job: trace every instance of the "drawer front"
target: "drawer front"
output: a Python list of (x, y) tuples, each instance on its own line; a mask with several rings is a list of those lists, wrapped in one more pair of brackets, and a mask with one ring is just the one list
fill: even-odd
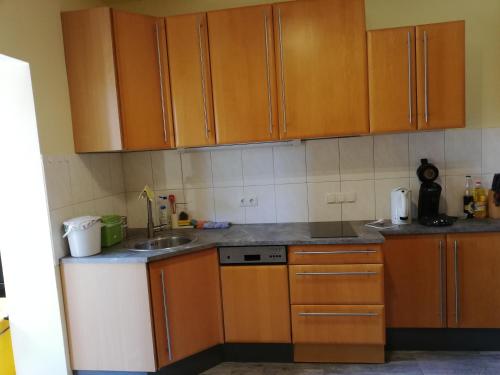
[(365, 245), (299, 245), (289, 246), (288, 253), (289, 264), (378, 264), (383, 263), (383, 258), (380, 244), (367, 244)]
[(343, 305), (366, 304), (384, 304), (383, 264), (356, 264), (354, 265), (295, 265), (289, 266), (289, 273), (291, 304), (339, 304)]
[(385, 324), (384, 307), (380, 305), (365, 305), (361, 306), (347, 305), (292, 305), (292, 337), (293, 343), (340, 344), (385, 344)]

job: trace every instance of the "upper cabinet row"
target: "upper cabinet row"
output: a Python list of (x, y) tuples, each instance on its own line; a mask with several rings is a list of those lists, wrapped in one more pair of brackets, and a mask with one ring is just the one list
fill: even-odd
[(76, 152), (156, 149), (341, 136), (393, 131), (464, 126), (464, 43), (463, 22), (422, 27), (412, 28), (385, 30), (370, 32), (367, 57), (364, 0), (299, 0), (290, 2), (161, 18), (133, 14), (104, 8), (62, 13), (63, 29)]

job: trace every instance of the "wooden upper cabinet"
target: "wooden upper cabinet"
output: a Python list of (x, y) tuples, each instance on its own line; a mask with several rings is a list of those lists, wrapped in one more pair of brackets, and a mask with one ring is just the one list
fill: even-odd
[(173, 130), (171, 118), (170, 97), (164, 19), (116, 11), (108, 8), (95, 8), (93, 9), (62, 13), (63, 33), (72, 113), (74, 140), (76, 152), (93, 152), (168, 148), (173, 146)]
[(447, 252), (448, 260), (448, 326), (460, 328), (500, 328), (500, 275), (498, 271), (500, 262), (500, 233), (480, 233), (476, 234), (468, 233), (466, 234), (451, 234), (447, 236), (448, 248)]
[(217, 249), (211, 249), (200, 252), (179, 256), (161, 261), (153, 262), (149, 264), (150, 289), (154, 323), (158, 368), (159, 368), (224, 342), (223, 333), (220, 282)]
[(446, 245), (445, 235), (426, 235), (408, 236), (387, 236), (383, 245), (385, 270), (386, 325), (390, 328), (438, 328), (446, 326)]
[(465, 25), (464, 21), (451, 22), (417, 26), (416, 31), (417, 72), (418, 80), (417, 88), (418, 106), (418, 128), (422, 130), (464, 127), (465, 123)]
[(286, 3), (274, 4), (275, 52), (277, 59), (280, 135), (282, 139), (308, 138), (362, 134), (369, 132), (368, 113), (368, 87), (364, 0), (300, 0)]
[(258, 6), (208, 12), (208, 22), (215, 120), (217, 143), (224, 144), (269, 141), (278, 138), (276, 99), (276, 79), (273, 46), (272, 9), (270, 5)]
[(117, 90), (111, 16), (109, 8), (95, 8), (84, 10), (61, 13), (66, 63), (72, 116), (74, 144), (76, 152), (90, 152), (117, 151), (123, 149), (120, 124), (118, 96)]
[(410, 27), (397, 28), (369, 31), (367, 35), (368, 41), (368, 65), (369, 91), (370, 129), (372, 133), (378, 133), (415, 130), (417, 126), (415, 52), (415, 27)]
[(213, 145), (215, 141), (212, 93), (207, 24), (205, 13), (166, 17), (168, 51), (174, 127), (176, 147), (187, 147)]
[(171, 118), (170, 98), (165, 29), (164, 19), (112, 10), (115, 43), (116, 63), (124, 145), (126, 150), (159, 149), (173, 146), (173, 130)]

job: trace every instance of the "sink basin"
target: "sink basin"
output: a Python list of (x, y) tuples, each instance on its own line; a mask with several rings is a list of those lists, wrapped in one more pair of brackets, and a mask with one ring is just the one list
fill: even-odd
[(174, 249), (181, 246), (188, 244), (196, 239), (192, 238), (181, 236), (166, 236), (162, 237), (139, 241), (134, 243), (130, 246), (130, 250), (135, 251), (148, 251), (161, 250)]

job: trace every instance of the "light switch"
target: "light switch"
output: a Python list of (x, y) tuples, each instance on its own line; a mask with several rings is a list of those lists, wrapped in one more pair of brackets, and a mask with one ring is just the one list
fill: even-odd
[(341, 203), (343, 200), (343, 193), (339, 192), (334, 192), (330, 193), (327, 193), (326, 196), (326, 203), (329, 204), (334, 204)]
[(346, 202), (351, 203), (356, 201), (357, 197), (356, 192), (345, 192), (343, 202)]

